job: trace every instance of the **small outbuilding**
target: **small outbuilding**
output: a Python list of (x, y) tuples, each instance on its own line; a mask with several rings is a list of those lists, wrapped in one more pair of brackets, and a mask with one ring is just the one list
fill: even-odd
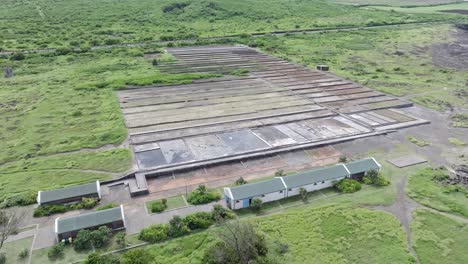
[(300, 188), (304, 188), (309, 192), (326, 188), (333, 186), (334, 182), (335, 182), (350, 176), (346, 168), (343, 164), (333, 166), (314, 170), (307, 171), (289, 176), (283, 177), (282, 178), (288, 188), (286, 196), (288, 197), (292, 196), (299, 195)]
[(121, 230), (126, 228), (123, 206), (118, 207), (84, 214), (77, 216), (62, 218), (58, 217), (55, 221), (55, 232), (57, 241), (68, 240), (70, 237), (75, 238), (79, 231), (84, 229), (93, 230), (97, 229), (102, 226), (107, 226), (114, 231)]
[(92, 183), (79, 185), (52, 190), (46, 191), (38, 191), (37, 202), (39, 205), (56, 204), (65, 204), (70, 203), (77, 202), (81, 201), (83, 197), (90, 198), (95, 198), (99, 200), (101, 199), (101, 192), (100, 183), (101, 182), (97, 181)]
[(356, 179), (362, 179), (369, 171), (374, 170), (380, 172), (381, 168), (381, 166), (372, 156), (371, 158), (361, 159), (363, 160), (353, 161), (345, 164), (345, 165), (349, 172), (351, 178)]
[(274, 178), (271, 179), (254, 183), (237, 186), (229, 188), (224, 188), (224, 193), (226, 202), (229, 208), (234, 209), (238, 209), (250, 207), (253, 199), (258, 198), (264, 202), (268, 202), (282, 199), (286, 197), (286, 186), (281, 178)]

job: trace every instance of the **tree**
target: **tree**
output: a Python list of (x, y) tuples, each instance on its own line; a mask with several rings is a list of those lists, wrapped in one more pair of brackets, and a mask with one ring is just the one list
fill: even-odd
[(21, 216), (17, 216), (15, 211), (11, 210), (8, 211), (4, 210), (0, 210), (0, 249), (2, 248), (5, 242), (8, 238), (11, 235), (16, 233), (18, 229), (18, 227), (20, 223)]
[(147, 250), (141, 249), (134, 249), (136, 250), (131, 250), (124, 253), (121, 262), (123, 264), (146, 264), (153, 263), (154, 259), (154, 258)]
[(213, 207), (211, 214), (216, 223), (221, 223), (225, 221), (226, 220), (235, 218), (235, 214), (230, 210), (224, 207), (219, 204), (214, 204)]
[(206, 251), (204, 258), (204, 263), (217, 264), (217, 263), (236, 264), (246, 264), (251, 263), (258, 258), (267, 254), (268, 252), (264, 236), (263, 236), (256, 232), (254, 228), (250, 223), (246, 222), (235, 221), (224, 224), (222, 231), (218, 234), (221, 241)]
[(255, 212), (259, 213), (263, 205), (263, 201), (259, 198), (254, 198), (251, 203), (251, 207)]
[(303, 202), (307, 202), (308, 198), (308, 193), (306, 189), (302, 187), (299, 189), (299, 193)]
[(91, 231), (86, 229), (83, 229), (79, 231), (73, 243), (75, 249), (79, 251), (80, 250), (84, 250), (91, 249), (92, 245), (91, 241), (92, 239), (92, 233)]
[(48, 258), (51, 260), (55, 260), (59, 258), (63, 257), (63, 251), (65, 247), (65, 244), (61, 242), (59, 242), (49, 249), (48, 254)]

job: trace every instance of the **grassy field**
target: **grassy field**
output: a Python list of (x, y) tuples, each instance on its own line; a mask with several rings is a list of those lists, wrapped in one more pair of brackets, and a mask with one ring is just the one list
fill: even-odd
[(29, 237), (7, 243), (3, 246), (0, 252), (5, 253), (6, 255), (6, 259), (7, 259), (6, 263), (11, 263), (24, 264), (28, 263), (29, 257), (21, 258), (19, 256), (20, 252), (26, 249), (30, 250), (33, 241), (33, 237)]
[(468, 217), (468, 190), (462, 186), (445, 185), (434, 180), (433, 181), (433, 176), (440, 175), (440, 171), (429, 168), (425, 168), (420, 170), (416, 173), (410, 176), (407, 187), (407, 193), (409, 197), (426, 206), (440, 211), (454, 213)]
[(417, 6), (436, 5), (440, 5), (458, 2), (462, 2), (462, 0), (329, 0), (332, 2), (337, 3), (357, 5), (373, 5), (396, 6)]
[(461, 222), (442, 215), (425, 210), (418, 210), (413, 213), (413, 220), (411, 227), (413, 244), (421, 263), (429, 264), (444, 263), (465, 263), (468, 258), (468, 251), (466, 250), (468, 246), (468, 229), (467, 222)]
[(125, 42), (180, 39), (245, 33), (262, 32), (303, 28), (314, 28), (344, 26), (356, 26), (443, 19), (443, 16), (423, 15), (414, 15), (394, 12), (365, 10), (351, 6), (334, 4), (326, 0), (315, 0), (305, 2), (301, 0), (260, 0), (254, 1), (246, 0), (230, 1), (226, 0), (196, 1), (165, 0), (156, 2), (149, 0), (129, 0), (125, 1), (113, 0), (77, 0), (72, 2), (63, 0), (37, 0), (32, 3), (13, 0), (3, 0), (0, 12), (0, 32), (1, 46), (5, 49), (13, 49), (104, 45)]
[(438, 110), (445, 110), (465, 105), (467, 98), (459, 95), (461, 91), (466, 91), (466, 79), (468, 79), (468, 72), (461, 70), (442, 68), (433, 65), (432, 60), (431, 46), (435, 43), (454, 41), (452, 27), (447, 25), (433, 25), (429, 27), (419, 26), (403, 26), (399, 28), (391, 29), (359, 30), (361, 31), (315, 34), (300, 34), (281, 37), (267, 37), (252, 40), (259, 48), (275, 55), (313, 68), (318, 64), (328, 64), (331, 68), (331, 72), (372, 88), (397, 96), (405, 97), (421, 105)]
[[(441, 13), (441, 11), (448, 10), (468, 10), (468, 3), (464, 2), (460, 3), (451, 4), (443, 5), (426, 6), (414, 7), (399, 7), (377, 6), (370, 6), (366, 8), (370, 8), (378, 10), (383, 10), (390, 11), (392, 10), (397, 12), (417, 14), (432, 14)], [(464, 15), (458, 14), (459, 16), (463, 16)]]

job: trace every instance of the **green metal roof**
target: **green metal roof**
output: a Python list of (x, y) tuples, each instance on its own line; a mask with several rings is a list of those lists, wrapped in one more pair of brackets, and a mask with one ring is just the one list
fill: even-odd
[(270, 193), (276, 192), (282, 190), (286, 190), (280, 178), (275, 178), (267, 180), (238, 186), (230, 188), (234, 200), (243, 199)]
[(345, 164), (345, 165), (348, 169), (350, 172), (350, 174), (354, 174), (361, 173), (374, 169), (375, 170), (379, 170), (380, 167), (378, 163), (372, 158), (367, 158), (362, 160), (350, 162)]
[(47, 191), (39, 191), (39, 197), (38, 202), (43, 203), (60, 200), (68, 198), (83, 196), (87, 195), (92, 194), (98, 193), (98, 185), (97, 181), (92, 183), (86, 184), (69, 187), (63, 188)]
[(79, 230), (107, 224), (116, 221), (123, 220), (123, 210), (121, 206), (114, 208), (83, 214), (78, 216), (65, 218), (58, 218), (56, 221), (56, 233), (61, 234), (67, 232)]
[(284, 182), (288, 188), (292, 188), (306, 185), (318, 182), (340, 178), (345, 177), (349, 175), (345, 167), (341, 164), (337, 165), (320, 169), (312, 170), (296, 174), (289, 176), (283, 177)]

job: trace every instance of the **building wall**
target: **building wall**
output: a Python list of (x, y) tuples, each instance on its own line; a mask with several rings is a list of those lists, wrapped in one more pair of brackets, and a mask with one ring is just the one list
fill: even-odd
[(324, 183), (320, 182), (319, 181), (316, 185), (312, 184), (307, 185), (303, 186), (296, 187), (288, 189), (287, 196), (288, 197), (297, 195), (301, 194), (299, 192), (300, 188), (304, 188), (308, 191), (306, 192), (310, 192), (327, 188), (332, 187), (334, 183), (335, 182), (345, 178), (346, 177), (342, 177), (342, 178), (333, 179), (333, 180), (324, 181)]
[(235, 201), (234, 199), (231, 204), (231, 209), (238, 209), (250, 207), (250, 203), (253, 199), (257, 198), (261, 199), (264, 203), (278, 200), (282, 199), (286, 197), (286, 192), (287, 191), (283, 190), (281, 192), (279, 191), (258, 196), (255, 196)]
[[(95, 230), (102, 226), (107, 226), (113, 230), (113, 231), (118, 230), (125, 228), (124, 222), (123, 220), (119, 220), (119, 221), (112, 222), (110, 223), (92, 227), (86, 228), (84, 229), (91, 230)], [(57, 238), (59, 242), (63, 239), (67, 240), (70, 237), (75, 238), (81, 229), (79, 230), (74, 230), (74, 231), (57, 234)]]

